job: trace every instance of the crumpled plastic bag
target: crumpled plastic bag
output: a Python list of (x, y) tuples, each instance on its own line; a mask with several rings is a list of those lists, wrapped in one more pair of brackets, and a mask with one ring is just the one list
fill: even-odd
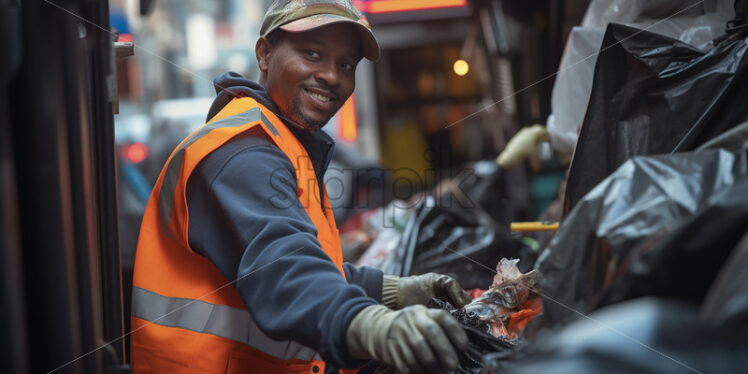
[(593, 0), (588, 7), (585, 17), (581, 25), (573, 28), (568, 37), (566, 46), (555, 81), (552, 94), (552, 112), (546, 123), (554, 149), (566, 154), (571, 154), (574, 149), (590, 96), (597, 59), (608, 23), (618, 23), (646, 30), (653, 33), (673, 38), (702, 50), (707, 50), (713, 46), (713, 40), (724, 34), (726, 22), (734, 18), (733, 0), (710, 0), (689, 8), (682, 0)]
[(430, 301), (428, 306), (447, 310), (457, 319), (468, 336), (470, 344), (468, 349), (459, 354), (460, 365), (454, 373), (482, 373), (485, 355), (498, 353), (507, 358), (512, 357), (512, 353), (520, 348), (523, 343), (519, 338), (524, 326), (533, 318), (542, 312), (542, 303), (537, 293), (537, 271), (533, 270), (523, 275), (517, 266), (519, 260), (502, 258), (496, 266), (497, 272), (493, 282), (487, 291), (464, 307), (455, 309), (450, 303), (436, 299)]
[(432, 308), (437, 308), (449, 311), (458, 321), (468, 337), (469, 343), (468, 349), (459, 353), (459, 365), (457, 370), (450, 372), (454, 374), (477, 374), (482, 372), (484, 365), (483, 358), (485, 355), (498, 352), (503, 354), (507, 357), (511, 357), (511, 353), (518, 349), (522, 346), (522, 342), (516, 339), (510, 339), (506, 337), (494, 336), (489, 333), (490, 329), (489, 323), (481, 319), (474, 314), (468, 312), (465, 308), (455, 309), (450, 303), (436, 299), (432, 299), (427, 307)]
[(519, 258), (521, 270), (526, 271), (532, 268), (538, 253), (509, 231), (509, 222), (526, 219), (525, 215), (529, 209), (526, 190), (526, 176), (523, 169), (503, 170), (493, 160), (477, 162), (469, 165), (456, 177), (443, 181), (431, 193), (409, 203), (397, 201), (366, 216), (365, 228), (375, 239), (356, 264), (375, 267), (390, 275), (405, 276), (434, 272), (451, 276), (459, 281), (465, 289), (482, 288), (491, 282), (496, 259), (502, 257)]
[(679, 222), (676, 229), (671, 232), (658, 233), (633, 249), (627, 262), (622, 264), (616, 273), (612, 273), (612, 282), (591, 306), (595, 309), (643, 296), (658, 296), (683, 300), (701, 304), (715, 278), (736, 245), (748, 229), (748, 179), (744, 179), (721, 191), (716, 191), (696, 214)]
[[(729, 151), (722, 149), (667, 155), (632, 158), (585, 196), (563, 222), (555, 238), (538, 259), (537, 268), (541, 274), (540, 287), (543, 291), (543, 296), (553, 300), (544, 303), (544, 313), (540, 318), (540, 327), (550, 327), (567, 323), (579, 316), (568, 307), (585, 314), (602, 304), (604, 292), (621, 291), (620, 296), (610, 299), (608, 303), (633, 297), (647, 295), (658, 290), (674, 296), (679, 282), (688, 283), (685, 277), (707, 269), (685, 268), (686, 264), (699, 265), (698, 259), (712, 255), (714, 259), (704, 259), (704, 265), (723, 262), (725, 252), (718, 248), (710, 251), (709, 241), (690, 241), (678, 246), (678, 238), (689, 233), (688, 229), (677, 230), (690, 222), (703, 223), (741, 230), (740, 221), (734, 222), (748, 208), (748, 145), (743, 145), (742, 149)], [(682, 265), (677, 254), (683, 249)], [(672, 240), (673, 245), (665, 245), (663, 240)], [(704, 239), (713, 239), (704, 231)], [(689, 293), (689, 288), (682, 288), (682, 293)], [(709, 215), (698, 219), (701, 213)], [(678, 231), (680, 236), (671, 236)]]
[(745, 286), (748, 282), (748, 233), (746, 233), (738, 243), (713, 283), (701, 307), (700, 316), (704, 320), (731, 328), (741, 326), (748, 326), (748, 287)]
[[(526, 346), (519, 334), (525, 326), (511, 326), (511, 320), (515, 318), (527, 322), (543, 311), (537, 292), (537, 271), (533, 270), (523, 275), (517, 266), (519, 260), (502, 258), (496, 266), (497, 272), (493, 282), (487, 291), (464, 307), (457, 309), (448, 302), (434, 298), (429, 301), (428, 307), (446, 310), (456, 318), (468, 337), (470, 347), (459, 353), (459, 366), (452, 374), (478, 374), (484, 372), (487, 356), (492, 363), (516, 358)], [(390, 374), (396, 372), (391, 366), (376, 363), (372, 363), (358, 372), (365, 373)], [(507, 330), (514, 332), (514, 334), (506, 334)], [(497, 330), (497, 325), (501, 325), (501, 331)]]
[(472, 317), (476, 317), (487, 324), (487, 332), (496, 337), (504, 337), (510, 339), (518, 339), (527, 324), (542, 312), (542, 301), (538, 296), (538, 275), (536, 269), (524, 274), (517, 267), (518, 259), (510, 260), (503, 257), (497, 266), (497, 273), (492, 284), (487, 291), (467, 305), (464, 306), (460, 312)]
[(610, 24), (603, 41), (604, 51), (598, 57), (593, 87), (569, 173), (565, 200), (566, 212), (570, 211), (583, 196), (632, 156), (684, 152), (696, 149), (700, 145), (748, 119), (748, 107), (745, 100), (748, 95), (748, 45), (744, 39), (735, 37), (724, 40), (706, 53), (673, 39), (626, 26)]
[(470, 210), (457, 207), (446, 207), (438, 206), (432, 197), (427, 197), (417, 205), (402, 235), (397, 247), (389, 253), (382, 270), (386, 274), (401, 276), (417, 275), (432, 272), (449, 275), (458, 281), (464, 289), (481, 288), (492, 282), (496, 258), (505, 257), (521, 259), (525, 271), (533, 266), (536, 256), (535, 252), (503, 227), (482, 224)]
[(739, 327), (727, 328), (701, 319), (695, 306), (683, 303), (650, 298), (643, 298), (605, 308), (560, 330), (544, 335), (529, 348), (524, 350), (521, 357), (515, 354), (508, 357), (484, 356), (485, 374), (538, 373), (639, 373), (664, 374), (697, 373), (744, 373), (748, 362), (748, 329), (745, 324)]

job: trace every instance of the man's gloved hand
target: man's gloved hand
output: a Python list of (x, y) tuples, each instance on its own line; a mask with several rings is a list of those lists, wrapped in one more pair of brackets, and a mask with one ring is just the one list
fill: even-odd
[(528, 160), (533, 171), (539, 171), (541, 167), (541, 161), (537, 146), (541, 142), (550, 140), (550, 136), (544, 125), (534, 125), (523, 128), (514, 135), (505, 148), (498, 157), (496, 161), (503, 169), (510, 169), (520, 165)]
[(435, 298), (450, 302), (454, 307), (460, 308), (469, 303), (472, 299), (468, 293), (464, 291), (458, 282), (450, 276), (433, 273), (426, 274), (407, 277), (400, 277), (385, 275), (383, 279), (382, 300), (382, 304), (393, 309), (400, 309), (407, 306), (419, 304), (426, 305), (431, 298)]
[(402, 373), (424, 373), (437, 372), (444, 368), (455, 370), (459, 363), (458, 351), (466, 349), (468, 345), (468, 339), (457, 320), (444, 310), (427, 308), (420, 305), (411, 306), (395, 312), (383, 305), (374, 305), (365, 308), (356, 315), (349, 326), (346, 335), (348, 350), (352, 357), (362, 359), (373, 359), (394, 366)]

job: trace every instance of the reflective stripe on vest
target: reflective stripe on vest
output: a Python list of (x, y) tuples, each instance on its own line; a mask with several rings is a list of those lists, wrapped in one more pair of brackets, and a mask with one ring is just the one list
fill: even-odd
[(316, 351), (300, 344), (290, 341), (282, 341), (274, 340), (265, 335), (256, 324), (248, 311), (224, 305), (210, 303), (196, 299), (167, 297), (138, 287), (133, 287), (132, 302), (132, 316), (163, 326), (180, 328), (196, 332), (209, 334), (246, 344), (264, 353), (283, 360), (295, 359), (306, 360), (323, 360)]
[(159, 198), (159, 210), (162, 222), (167, 227), (169, 226), (170, 216), (173, 201), (174, 193), (182, 164), (185, 149), (206, 135), (211, 131), (218, 128), (239, 126), (256, 121), (261, 120), (275, 136), (279, 135), (277, 130), (261, 111), (260, 107), (255, 107), (245, 112), (213, 122), (202, 127), (182, 142), (167, 167)]

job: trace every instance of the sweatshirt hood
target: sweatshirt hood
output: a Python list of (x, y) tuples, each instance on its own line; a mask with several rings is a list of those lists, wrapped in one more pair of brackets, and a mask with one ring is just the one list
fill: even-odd
[(213, 82), (217, 96), (209, 110), (206, 122), (212, 118), (230, 102), (233, 98), (249, 97), (255, 100), (273, 112), (279, 114), (278, 108), (272, 101), (268, 93), (263, 86), (256, 82), (246, 78), (239, 74), (234, 72), (226, 72), (215, 78)]

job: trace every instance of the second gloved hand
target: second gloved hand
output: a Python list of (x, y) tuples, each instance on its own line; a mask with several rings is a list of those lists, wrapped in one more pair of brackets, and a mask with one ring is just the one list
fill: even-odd
[(420, 305), (410, 306), (398, 311), (393, 311), (382, 305), (372, 305), (361, 310), (350, 323), (346, 335), (347, 347), (352, 357), (362, 359), (372, 359), (394, 366), (402, 373), (426, 373), (437, 372), (444, 368), (455, 370), (459, 363), (458, 351), (466, 349), (468, 345), (468, 339), (457, 320), (444, 310), (427, 308)]
[(407, 277), (398, 277), (385, 275), (383, 279), (382, 300), (382, 304), (393, 309), (400, 309), (407, 306), (419, 304), (426, 305), (432, 297), (449, 302), (456, 307), (460, 308), (471, 301), (470, 295), (465, 292), (457, 281), (451, 277), (445, 275), (433, 273)]
[(505, 148), (497, 158), (497, 162), (503, 169), (510, 169), (522, 165), (525, 161), (529, 162), (531, 169), (536, 172), (541, 169), (541, 161), (538, 149), (538, 144), (543, 141), (550, 141), (550, 136), (544, 125), (534, 125), (523, 128), (512, 137)]

